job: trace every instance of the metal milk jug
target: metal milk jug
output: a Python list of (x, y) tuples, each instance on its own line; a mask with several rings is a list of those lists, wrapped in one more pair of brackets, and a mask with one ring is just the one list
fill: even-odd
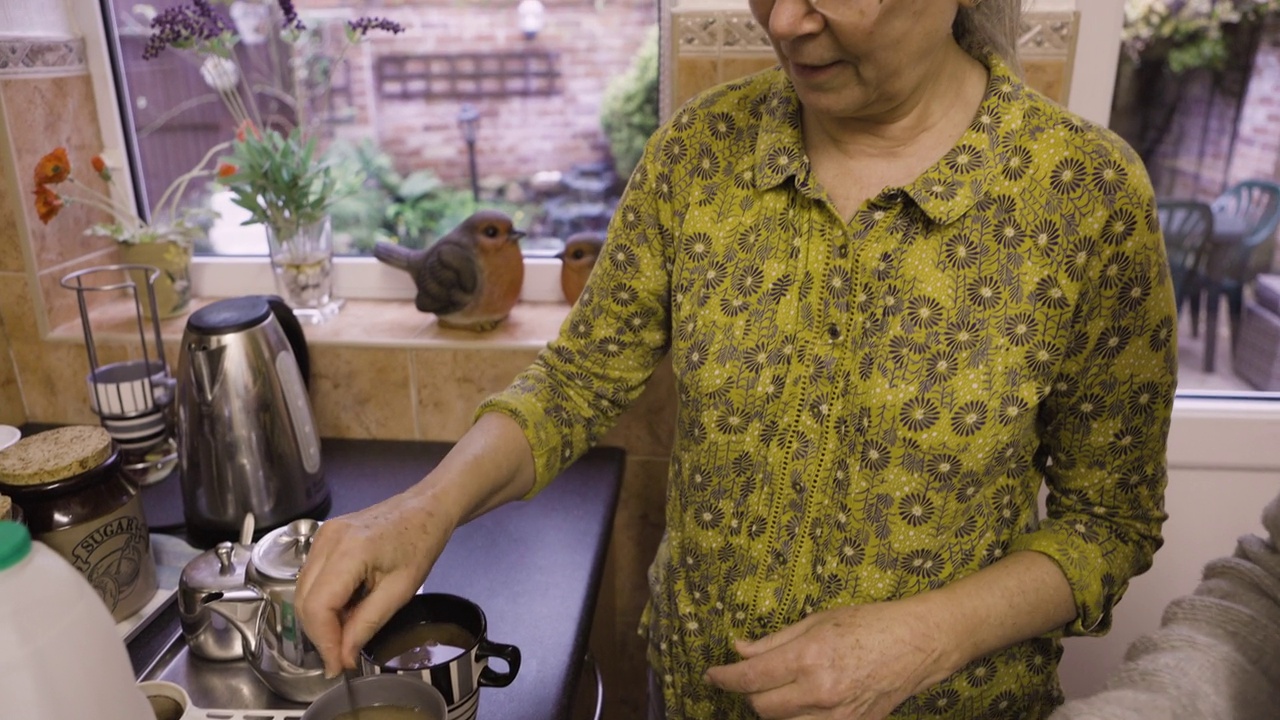
[(341, 679), (325, 679), (323, 660), (305, 633), (294, 607), (297, 578), (309, 552), (313, 538), (321, 523), (303, 518), (268, 533), (253, 546), (245, 573), (245, 585), (240, 589), (208, 593), (201, 600), (209, 610), (225, 618), (241, 635), (244, 657), (257, 676), (276, 694), (296, 702), (312, 702)]

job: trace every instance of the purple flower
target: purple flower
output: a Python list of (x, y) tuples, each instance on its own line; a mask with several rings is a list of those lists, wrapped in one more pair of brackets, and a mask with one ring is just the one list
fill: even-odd
[(292, 29), (298, 31), (306, 30), (306, 26), (302, 23), (298, 16), (293, 0), (278, 0), (278, 4), (283, 15), (283, 22), (282, 27), (286, 29)]
[(405, 28), (399, 23), (386, 18), (374, 17), (363, 17), (352, 21), (348, 21), (348, 25), (350, 29), (355, 35), (362, 36), (373, 30), (380, 30), (396, 34), (403, 32)]
[(158, 56), (161, 51), (168, 47), (213, 40), (230, 29), (225, 20), (215, 12), (207, 0), (192, 0), (191, 4), (172, 7), (158, 14), (151, 22), (152, 33), (143, 52), (143, 59), (152, 59)]

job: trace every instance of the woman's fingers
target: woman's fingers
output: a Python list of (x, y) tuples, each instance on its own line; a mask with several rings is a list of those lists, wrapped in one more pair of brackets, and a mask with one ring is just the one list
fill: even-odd
[(365, 574), (363, 563), (341, 553), (331, 556), (328, 549), (334, 546), (318, 537), (300, 575), (296, 595), (296, 608), (306, 635), (324, 660), (326, 676), (331, 677), (341, 673), (345, 658), (341, 652), (344, 633), (343, 624), (344, 611), (356, 589), (363, 583)]
[(341, 656), (345, 667), (357, 669), (360, 651), (380, 628), (413, 596), (421, 583), (408, 572), (395, 572), (375, 584), (364, 598), (350, 609), (342, 626)]

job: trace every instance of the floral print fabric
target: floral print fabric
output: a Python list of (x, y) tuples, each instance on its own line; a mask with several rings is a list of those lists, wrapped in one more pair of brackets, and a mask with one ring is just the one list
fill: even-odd
[[(1079, 614), (1065, 634), (1102, 634), (1130, 577), (1145, 570), (1162, 540), (1165, 441), (1176, 377), (1175, 310), (1151, 189), (1140, 162), (1120, 140), (1032, 92), (993, 58), (987, 95), (966, 134), (947, 155), (908, 187), (887, 189), (844, 222), (812, 175), (800, 135), (798, 102), (785, 76), (776, 69), (712, 90), (688, 104), (652, 138), (613, 220), (608, 241), (583, 296), (537, 362), (478, 412), (503, 411), (519, 421), (534, 448), (539, 489), (589, 447), (638, 393), (660, 357), (671, 354), (679, 395), (678, 425), (667, 488), (666, 535), (650, 571), (651, 598), (643, 624), (671, 718), (753, 718), (746, 701), (702, 683), (705, 668), (738, 660), (730, 642), (774, 632), (824, 607), (897, 599), (942, 586), (1019, 550), (1039, 551), (1055, 560), (1070, 581)], [(983, 658), (899, 707), (893, 718), (1043, 718), (1062, 699), (1054, 671), (1062, 649), (1057, 638), (1044, 636)], [(1048, 517), (1038, 519), (1037, 492), (1048, 484)]]

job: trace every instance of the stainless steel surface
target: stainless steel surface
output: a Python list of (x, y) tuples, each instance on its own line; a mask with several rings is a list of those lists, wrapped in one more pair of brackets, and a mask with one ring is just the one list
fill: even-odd
[(218, 318), (217, 313), (199, 315), (236, 302), (251, 302), (263, 298), (236, 298), (204, 307), (189, 319), (180, 351), (177, 387), (179, 454), (184, 505), (189, 527), (223, 533), (227, 539), (235, 537), (247, 512), (254, 513), (258, 527), (274, 527), (309, 512), (326, 502), (329, 492), (320, 468), (319, 439), (303, 378), (294, 351), (276, 315), (270, 312), (257, 325), (233, 331), (197, 330), (210, 324), (196, 318)]
[(245, 571), (250, 558), (250, 548), (241, 544), (224, 542), (188, 562), (180, 576), (178, 592), (180, 617), (184, 636), (193, 653), (200, 657), (211, 660), (231, 660), (243, 658), (244, 654), (241, 634), (226, 618), (211, 611), (202, 600), (211, 593), (243, 589), (245, 581)]
[(240, 635), (247, 663), (261, 680), (279, 695), (294, 701), (311, 702), (339, 682), (337, 678), (325, 679), (323, 661), (298, 621), (294, 608), (296, 579), (320, 523), (309, 519), (294, 521), (267, 534), (252, 548), (242, 588), (210, 593), (201, 599), (206, 609), (224, 618)]
[(167, 648), (152, 665), (139, 676), (139, 680), (162, 680), (176, 683), (185, 689), (196, 707), (227, 710), (256, 710), (305, 709), (307, 704), (291, 702), (274, 694), (257, 676), (245, 661), (214, 661), (204, 660), (191, 654), (180, 633), (176, 633)]

